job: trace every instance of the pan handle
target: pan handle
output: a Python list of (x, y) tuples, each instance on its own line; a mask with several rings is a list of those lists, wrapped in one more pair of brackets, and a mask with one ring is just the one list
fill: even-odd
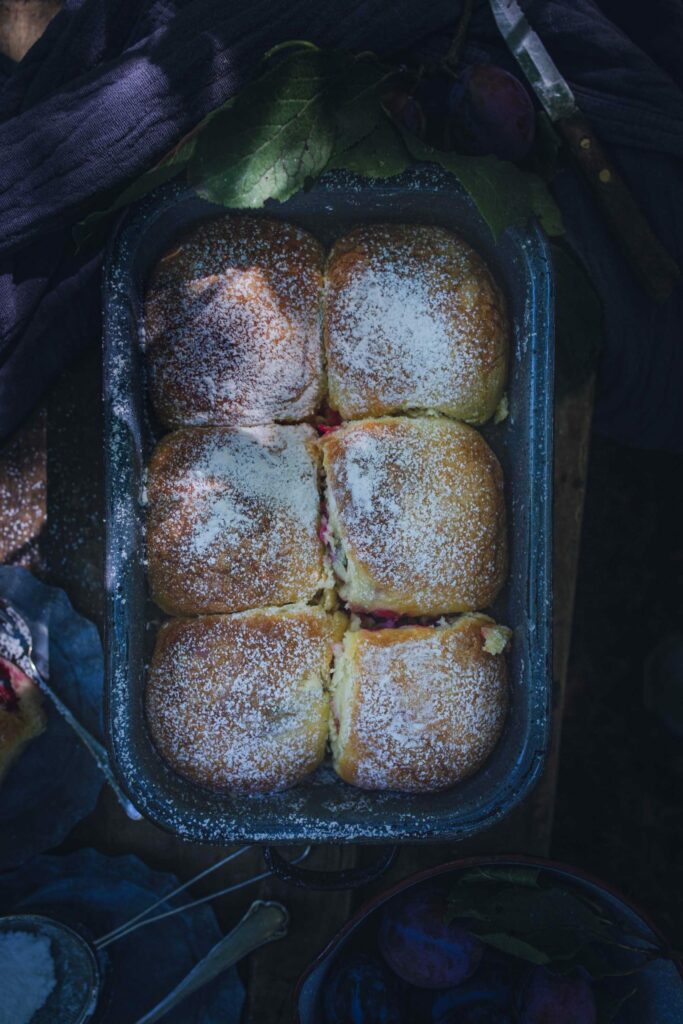
[(306, 868), (288, 861), (272, 846), (263, 847), (263, 855), (267, 866), (272, 873), (282, 880), (302, 888), (331, 891), (357, 888), (369, 883), (384, 874), (394, 862), (398, 852), (398, 845), (381, 847), (380, 856), (373, 864), (334, 871), (324, 871)]

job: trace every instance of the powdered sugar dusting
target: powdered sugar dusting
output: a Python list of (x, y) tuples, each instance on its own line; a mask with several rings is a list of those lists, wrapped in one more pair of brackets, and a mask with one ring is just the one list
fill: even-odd
[(506, 568), (506, 544), (501, 472), (496, 458), (474, 429), (441, 418), (386, 418), (351, 423), (321, 440), (327, 479), (329, 516), (350, 565), (339, 591), (351, 606), (368, 609), (379, 608), (411, 615), (434, 615), (489, 606), (503, 582)]
[(435, 409), (475, 423), (489, 418), (500, 399), (506, 371), (507, 327), (503, 301), (481, 259), (460, 239), (436, 227), (377, 225), (358, 229), (335, 244), (330, 260), (325, 313), (325, 331), (332, 403), (346, 419), (410, 409)]
[(349, 746), (354, 750), (341, 759), (341, 773), (349, 781), (366, 788), (384, 788), (414, 791), (437, 789), (454, 784), (477, 770), (492, 750), (502, 730), (508, 705), (505, 658), (484, 653), (478, 618), (463, 617), (456, 625), (437, 628), (416, 627), (376, 632), (362, 630), (350, 635), (345, 654), (352, 661), (356, 679), (350, 723)]
[(333, 645), (344, 625), (344, 616), (328, 616), (322, 609), (301, 606), (290, 611), (279, 609), (169, 622), (160, 634), (147, 688), (146, 703), (150, 729), (162, 753), (179, 773), (208, 786), (250, 791), (269, 791), (289, 786), (314, 769), (322, 759), (327, 733), (328, 704), (323, 688), (329, 680)]
[(145, 305), (145, 342), (153, 403), (161, 419), (170, 426), (220, 423), (252, 425), (274, 421), (296, 421), (314, 413), (322, 392), (322, 346), (320, 327), (323, 251), (314, 238), (293, 225), (258, 218), (226, 217), (203, 225), (173, 249), (159, 265), (151, 282)]
[(310, 599), (325, 583), (322, 545), (319, 539), (318, 459), (314, 430), (307, 425), (289, 426), (273, 425), (248, 428), (189, 428), (168, 436), (157, 448), (150, 466), (148, 485), (148, 546), (151, 585), (155, 597), (163, 607), (176, 612), (237, 611), (250, 607)]
[(57, 981), (49, 937), (24, 931), (15, 930), (0, 933), (0, 960), (3, 970), (2, 995), (0, 1001), (0, 1024), (31, 1024), (57, 985)]

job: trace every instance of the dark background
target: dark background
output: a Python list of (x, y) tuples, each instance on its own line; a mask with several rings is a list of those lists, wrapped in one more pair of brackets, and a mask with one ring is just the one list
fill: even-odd
[[(573, 631), (560, 756), (559, 776), (551, 856), (585, 867), (613, 883), (654, 916), (679, 950), (683, 943), (683, 740), (645, 706), (643, 691), (645, 661), (658, 643), (670, 634), (683, 635), (683, 456), (629, 449), (593, 435), (591, 445)], [(683, 676), (678, 676), (679, 693), (683, 688)]]

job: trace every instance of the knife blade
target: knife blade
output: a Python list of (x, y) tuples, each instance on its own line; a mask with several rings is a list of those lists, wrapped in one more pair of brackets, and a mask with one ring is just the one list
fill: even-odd
[(530, 25), (516, 0), (489, 0), (494, 18), (503, 38), (545, 111), (564, 138), (573, 161), (587, 180), (617, 241), (644, 289), (655, 301), (662, 301), (670, 295), (680, 275), (678, 266), (657, 238), (625, 182), (609, 158), (577, 105), (573, 92), (548, 53), (542, 41)]
[(573, 92), (559, 71), (536, 32), (532, 29), (516, 0), (490, 0), (494, 18), (507, 45), (526, 77), (537, 98), (552, 121), (575, 114), (578, 110)]

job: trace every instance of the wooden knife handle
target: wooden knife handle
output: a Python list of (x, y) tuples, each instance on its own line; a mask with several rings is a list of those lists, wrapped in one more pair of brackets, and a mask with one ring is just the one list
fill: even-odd
[(625, 182), (605, 153), (593, 130), (581, 115), (577, 114), (557, 121), (556, 126), (563, 135), (573, 159), (588, 181), (614, 235), (621, 246), (632, 268), (648, 295), (656, 301), (662, 301), (669, 297), (680, 275), (679, 267), (655, 235)]

